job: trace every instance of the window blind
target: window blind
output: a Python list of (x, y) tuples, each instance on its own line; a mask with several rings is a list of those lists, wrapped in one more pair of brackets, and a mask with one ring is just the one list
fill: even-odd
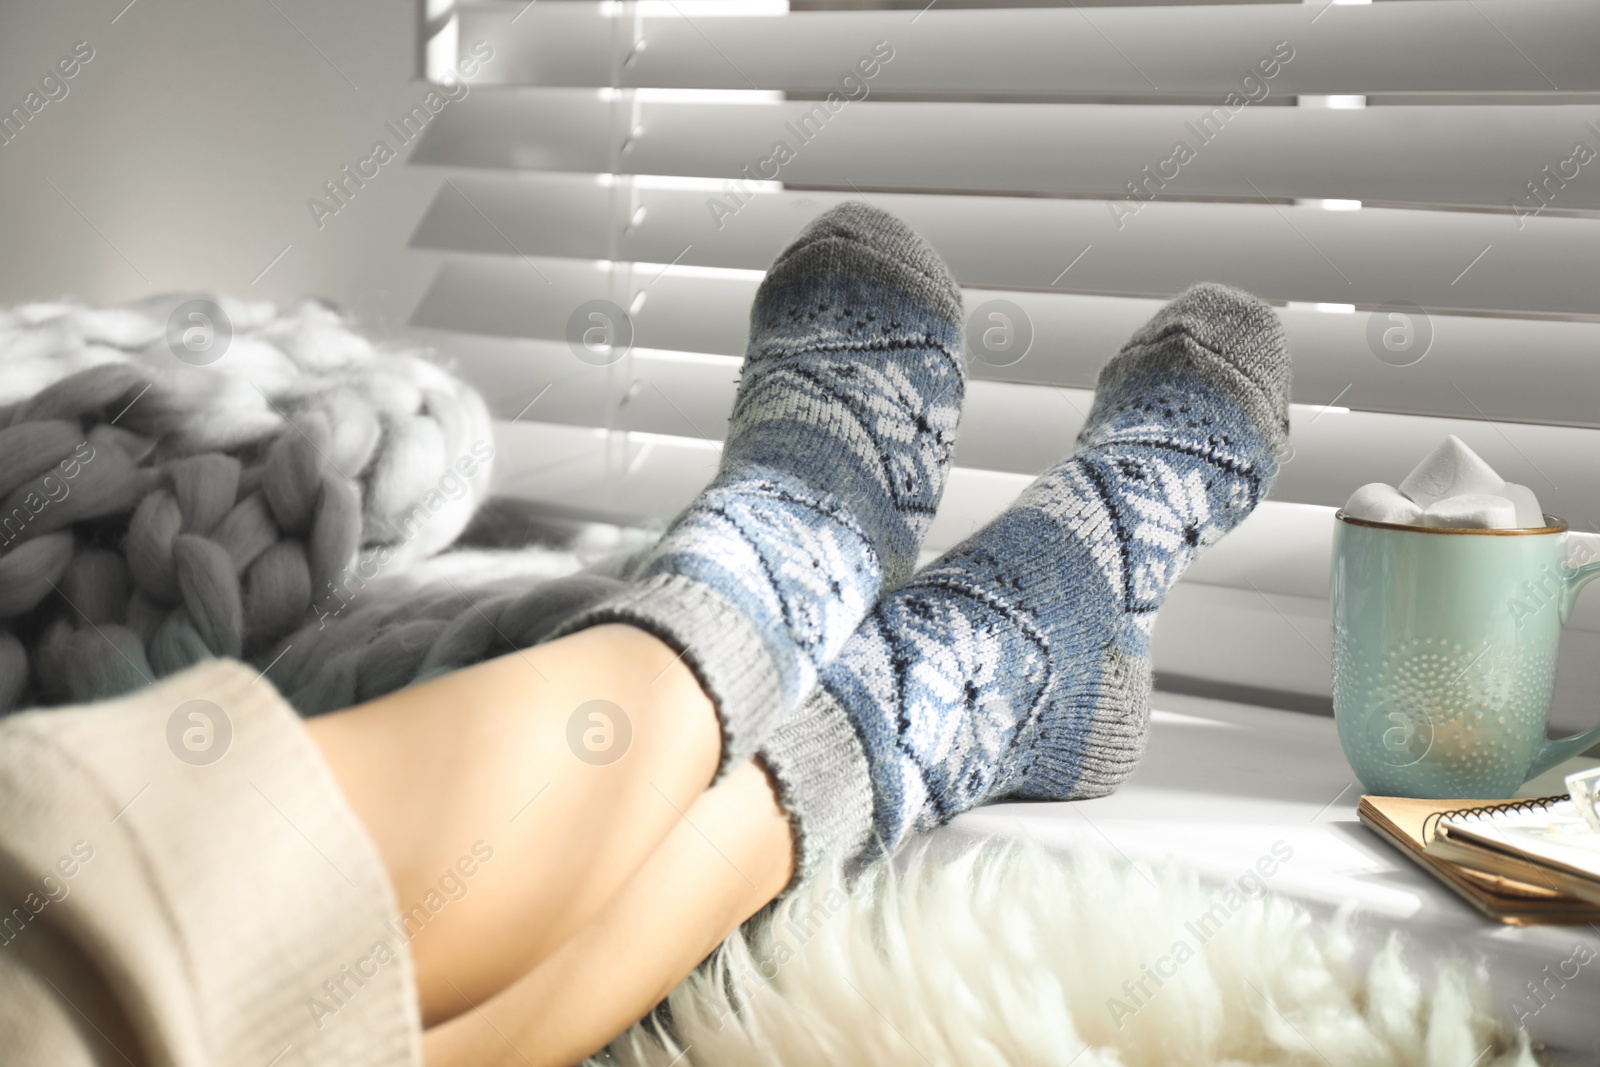
[[(559, 514), (627, 523), (662, 522), (711, 476), (733, 394), (750, 302), (766, 265), (811, 216), (842, 199), (863, 198), (903, 217), (939, 249), (965, 288), (972, 376), (952, 480), (927, 548), (953, 545), (1068, 449), (1091, 402), (1095, 371), (1163, 301), (1198, 279), (1239, 285), (1278, 305), (1295, 361), (1291, 443), (1269, 502), (1193, 567), (1159, 622), (1154, 657), (1164, 683), (1320, 710), (1328, 706), (1327, 568), (1333, 509), (1363, 482), (1393, 481), (1450, 432), (1582, 531), (1600, 520), (1600, 278), (1600, 7), (1583, 0), (1408, 0), (1379, 3), (1125, 4), (716, 0), (493, 0), (442, 10), (431, 0), (424, 22), (454, 49), (491, 48), (466, 95), (430, 123), (410, 162), (439, 169), (441, 184), (411, 241), (441, 261), (411, 320), (484, 389), (502, 422), (500, 488)], [(1557, 719), (1583, 716), (1581, 694), (1600, 678), (1600, 609), (1583, 608), (1558, 682)]]

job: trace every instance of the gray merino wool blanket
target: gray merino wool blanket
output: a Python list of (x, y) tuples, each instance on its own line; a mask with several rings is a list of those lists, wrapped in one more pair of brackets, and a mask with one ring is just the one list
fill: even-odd
[(305, 300), (288, 309), (195, 294), (170, 294), (107, 309), (72, 303), (30, 304), (0, 312), (0, 710), (100, 699), (128, 692), (210, 656), (252, 661), (305, 715), (332, 710), (541, 639), (565, 618), (616, 588), (618, 565), (578, 570), (585, 553), (534, 545), (510, 551), (451, 551), (488, 496), (495, 447), (488, 411), (479, 395), (421, 352), (377, 348), (325, 304)]

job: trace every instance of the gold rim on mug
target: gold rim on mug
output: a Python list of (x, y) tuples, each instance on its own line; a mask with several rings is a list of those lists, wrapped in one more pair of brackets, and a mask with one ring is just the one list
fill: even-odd
[(1543, 517), (1550, 525), (1534, 528), (1494, 529), (1427, 527), (1348, 517), (1340, 508), (1334, 515), (1337, 520), (1353, 525), (1381, 529), (1413, 532), (1429, 534), (1510, 536), (1544, 535), (1565, 532), (1569, 529), (1566, 521), (1546, 513)]

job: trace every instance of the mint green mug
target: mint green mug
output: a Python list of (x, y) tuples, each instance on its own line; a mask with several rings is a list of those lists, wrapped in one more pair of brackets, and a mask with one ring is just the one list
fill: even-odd
[(1525, 782), (1600, 740), (1600, 726), (1561, 741), (1547, 739), (1546, 727), (1561, 629), (1582, 587), (1600, 575), (1600, 561), (1573, 569), (1567, 562), (1567, 524), (1546, 515), (1547, 527), (1519, 531), (1422, 528), (1349, 518), (1336, 512), (1331, 581), (1333, 702), (1339, 741), (1366, 793), (1448, 799), (1508, 798)]

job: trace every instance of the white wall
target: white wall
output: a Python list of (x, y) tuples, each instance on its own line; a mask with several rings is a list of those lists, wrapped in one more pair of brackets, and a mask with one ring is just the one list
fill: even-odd
[[(411, 0), (209, 2), (195, 0), (104, 0), (29, 0), (0, 4), (0, 113), (24, 103), (25, 96), (78, 41), (89, 41), (95, 56), (67, 83), (67, 96), (47, 104), (0, 153), (0, 305), (70, 295), (101, 304), (176, 289), (211, 289), (283, 302), (311, 293), (332, 299), (379, 335), (398, 330), (436, 267), (434, 256), (406, 251), (405, 242), (441, 177), (436, 172), (392, 162), (319, 230), (305, 202), (343, 167), (367, 155), (390, 121), (420, 102), (427, 88), (414, 80), (415, 8)], [(290, 250), (258, 281), (254, 280), (287, 245)]]

